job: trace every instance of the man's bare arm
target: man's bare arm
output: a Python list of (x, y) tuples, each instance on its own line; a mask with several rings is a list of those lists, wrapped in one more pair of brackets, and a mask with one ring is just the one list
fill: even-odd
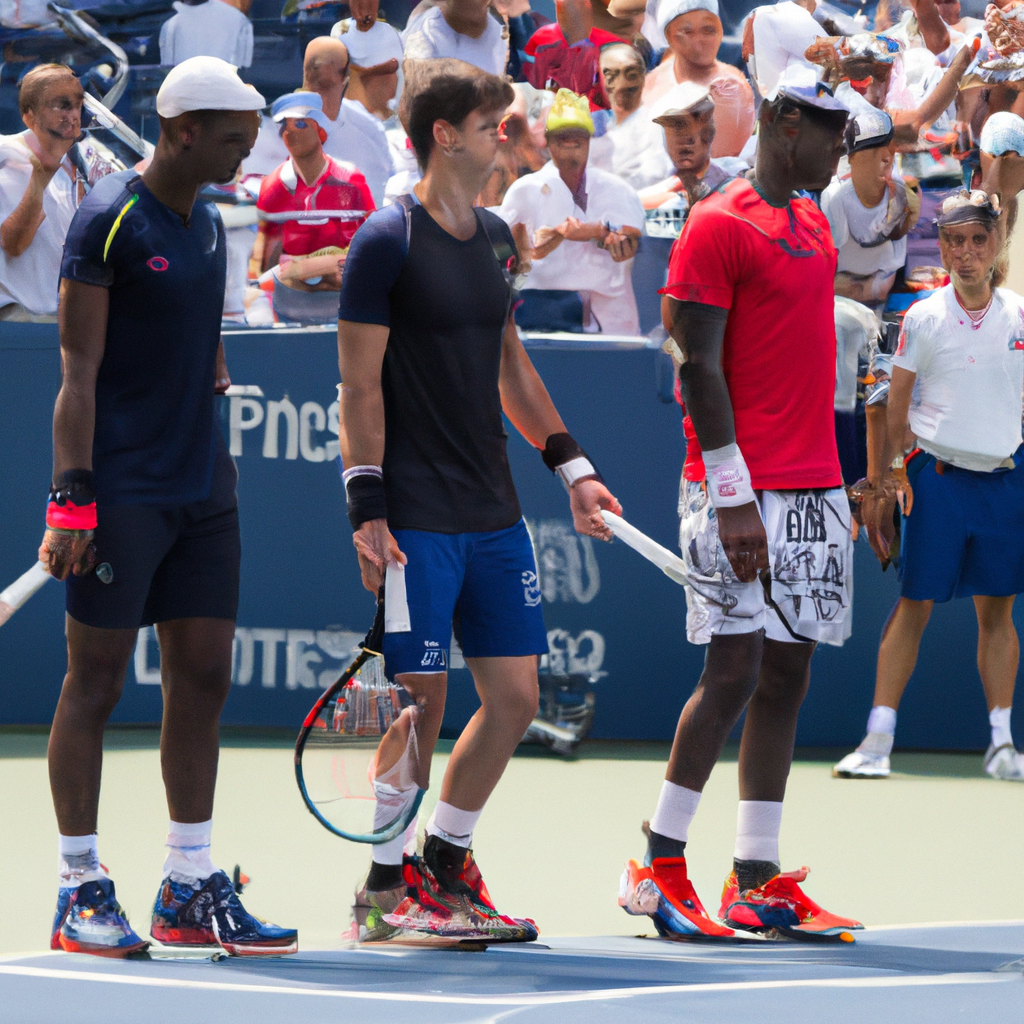
[(973, 42), (960, 49), (936, 87), (917, 109), (909, 110), (889, 110), (895, 125), (894, 140), (899, 145), (916, 145), (921, 131), (933, 123), (939, 116), (956, 98), (960, 81), (974, 57), (975, 51)]
[(948, 28), (942, 19), (933, 0), (917, 0), (914, 4), (916, 18), (923, 38), (928, 49), (934, 54), (939, 55), (948, 48), (951, 42)]
[[(381, 374), (389, 332), (389, 327), (340, 320), (338, 326), (339, 369), (342, 383), (339, 398), (339, 442), (343, 465), (348, 469), (358, 466), (382, 466), (385, 442), (385, 421)], [(387, 563), (392, 561), (407, 562), (388, 528), (386, 518), (363, 521), (353, 535), (364, 587), (374, 593), (378, 592)]]
[[(524, 348), (511, 318), (507, 322), (503, 338), (499, 383), (503, 411), (523, 437), (536, 448), (544, 450), (549, 436), (568, 432), (550, 397), (544, 384)], [(570, 502), (574, 517), (574, 525), (578, 532), (611, 541), (611, 532), (600, 517), (600, 509), (607, 509), (621, 515), (621, 506), (600, 480), (588, 479), (575, 483), (570, 490)]]

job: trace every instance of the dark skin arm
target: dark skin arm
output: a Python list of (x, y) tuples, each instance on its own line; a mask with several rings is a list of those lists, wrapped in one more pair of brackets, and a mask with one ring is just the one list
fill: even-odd
[[(702, 449), (714, 450), (736, 442), (732, 404), (722, 368), (722, 352), (728, 311), (717, 307), (691, 302), (681, 302), (667, 296), (663, 309), (668, 328), (681, 356), (679, 375), (684, 400)], [(734, 571), (742, 583), (756, 580), (759, 572), (769, 567), (766, 532), (756, 503), (750, 502), (741, 506), (716, 509), (720, 541)]]
[[(107, 289), (64, 279), (60, 286), (59, 323), (61, 345), (62, 385), (55, 404), (53, 424), (54, 458), (53, 477), (72, 469), (91, 469), (95, 416), (95, 389), (98, 370), (104, 356), (109, 297)], [(60, 533), (46, 529), (38, 557), (56, 578), (64, 580), (72, 570), (79, 575), (88, 572), (95, 559), (90, 549), (91, 531)]]

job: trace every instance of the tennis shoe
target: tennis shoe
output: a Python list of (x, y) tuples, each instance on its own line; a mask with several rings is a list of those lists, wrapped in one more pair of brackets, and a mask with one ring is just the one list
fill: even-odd
[(217, 871), (207, 879), (191, 882), (166, 878), (162, 884), (155, 901), (150, 935), (162, 944), (172, 946), (199, 946), (218, 945), (233, 956), (281, 955), (295, 953), (297, 949), (297, 931), (269, 924), (250, 914), (242, 905), (233, 883), (223, 871)]
[(984, 758), (984, 767), (987, 774), (994, 779), (1007, 781), (1024, 782), (1024, 757), (1016, 751), (1010, 743), (996, 747), (991, 743)]
[(835, 765), (831, 774), (836, 778), (884, 778), (890, 776), (890, 754), (893, 738), (887, 734), (869, 733), (858, 748)]
[(114, 883), (109, 877), (85, 882), (74, 888), (60, 888), (51, 939), (51, 949), (111, 957), (123, 957), (145, 950), (149, 944), (134, 932), (116, 898)]
[(723, 889), (720, 918), (733, 928), (760, 933), (777, 934), (795, 938), (826, 938), (849, 942), (855, 941), (851, 932), (863, 928), (862, 923), (827, 912), (804, 893), (799, 884), (806, 879), (809, 869), (805, 867), (797, 871), (778, 874), (758, 887), (740, 893), (735, 871), (729, 874)]
[(685, 857), (655, 858), (649, 868), (632, 859), (627, 863), (620, 882), (618, 903), (630, 915), (650, 917), (662, 937), (695, 936), (726, 938), (733, 936), (733, 930), (713, 920), (702, 905), (688, 877)]

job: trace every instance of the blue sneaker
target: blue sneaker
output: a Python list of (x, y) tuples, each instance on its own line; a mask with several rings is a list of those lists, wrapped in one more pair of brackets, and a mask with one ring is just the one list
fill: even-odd
[(138, 936), (130, 926), (116, 898), (114, 884), (109, 878), (86, 882), (73, 889), (60, 888), (51, 939), (51, 949), (113, 957), (122, 957), (145, 950), (149, 943)]
[(157, 941), (168, 946), (195, 946), (218, 945), (231, 955), (242, 956), (291, 954), (297, 952), (297, 931), (266, 923), (250, 914), (244, 909), (232, 882), (224, 872), (219, 871), (195, 886), (169, 879), (164, 880), (155, 902), (150, 934)]

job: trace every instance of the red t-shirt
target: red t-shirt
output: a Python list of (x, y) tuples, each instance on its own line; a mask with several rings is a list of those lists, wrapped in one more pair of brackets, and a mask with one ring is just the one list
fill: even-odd
[[(355, 210), (374, 211), (375, 205), (364, 176), (350, 164), (327, 156), (327, 164), (318, 179), (310, 185), (306, 184), (296, 170), (290, 158), (263, 179), (257, 203), (258, 210), (271, 213), (311, 210)], [(330, 246), (346, 249), (364, 217), (351, 220), (327, 219), (316, 223), (292, 221), (280, 223), (266, 222), (264, 226), (269, 237), (281, 236), (284, 253), (290, 256), (304, 256)]]
[[(781, 210), (767, 203), (746, 179), (736, 179), (694, 206), (670, 256), (666, 294), (678, 300), (715, 306), (729, 310), (723, 346), (723, 368), (733, 407), (737, 442), (751, 473), (753, 488), (786, 490), (834, 487), (842, 484), (833, 424), (836, 357), (833, 289), (837, 257), (827, 219), (810, 199), (795, 198)], [(705, 472), (695, 433), (687, 415), (684, 425), (688, 442), (685, 475), (688, 480), (704, 480)]]
[(537, 89), (552, 89), (566, 88), (589, 99), (592, 109), (608, 108), (608, 103), (601, 81), (598, 60), (600, 48), (608, 44), (626, 42), (622, 38), (603, 30), (593, 28), (587, 40), (570, 47), (558, 23), (541, 26), (526, 43), (523, 71), (527, 81)]

